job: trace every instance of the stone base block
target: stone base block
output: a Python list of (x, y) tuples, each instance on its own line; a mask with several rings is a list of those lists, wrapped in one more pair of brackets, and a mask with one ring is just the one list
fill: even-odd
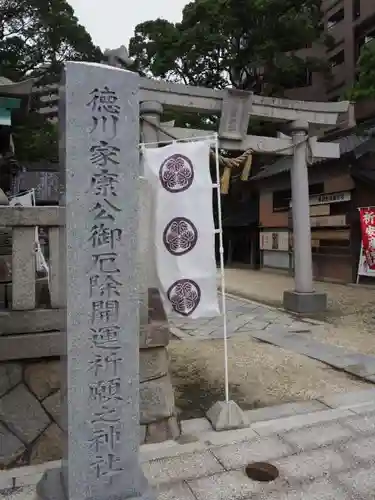
[(148, 424), (145, 439), (145, 444), (156, 443), (171, 440), (175, 440), (179, 438), (181, 433), (180, 426), (176, 416), (172, 416), (172, 417), (156, 422)]
[(230, 430), (235, 429), (245, 428), (249, 426), (249, 423), (245, 413), (241, 409), (234, 401), (222, 402), (219, 401), (213, 405), (206, 415), (207, 418), (211, 423), (213, 427), (216, 431)]
[(151, 380), (140, 384), (140, 424), (151, 424), (155, 422), (161, 421), (174, 415), (175, 413), (175, 405), (174, 392), (170, 377), (169, 375), (155, 380)]
[(323, 293), (312, 292), (310, 293), (301, 293), (294, 291), (285, 291), (283, 298), (283, 304), (285, 309), (294, 312), (302, 314), (312, 314), (326, 311), (327, 307), (327, 295)]
[[(55, 468), (46, 471), (39, 482), (36, 487), (36, 498), (39, 500), (69, 500), (68, 493), (65, 487), (61, 468)], [(141, 488), (141, 492), (135, 491), (127, 493), (124, 492), (123, 496), (119, 495), (114, 496), (119, 500), (156, 500), (156, 496), (152, 490), (148, 485), (147, 481), (139, 465), (139, 469)], [(110, 493), (108, 498), (111, 498)]]

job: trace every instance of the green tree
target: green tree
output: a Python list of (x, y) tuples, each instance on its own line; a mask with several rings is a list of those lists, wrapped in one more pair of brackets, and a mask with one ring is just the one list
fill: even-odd
[[(63, 63), (67, 60), (100, 61), (103, 57), (100, 49), (94, 45), (90, 36), (84, 27), (79, 24), (72, 8), (66, 0), (0, 0), (0, 75), (8, 78), (16, 82), (29, 77), (37, 77), (40, 85), (59, 82)], [(26, 160), (51, 159), (58, 157), (57, 146), (57, 127), (49, 122), (42, 116), (35, 112), (31, 112), (28, 116), (14, 117), (14, 122), (13, 132), (17, 158)]]
[(307, 71), (322, 71), (327, 69), (320, 59), (302, 57), (299, 51), (308, 47), (321, 36), (323, 27), (321, 21), (321, 0), (195, 0), (184, 8), (182, 22), (174, 24), (161, 19), (146, 22), (137, 26), (129, 47), (131, 56), (135, 57), (138, 70), (143, 74), (192, 85), (200, 85), (215, 88), (231, 86), (267, 95), (281, 95), (284, 89), (305, 85)]
[(49, 161), (58, 161), (58, 124), (46, 120), (45, 117), (36, 111), (32, 111), (26, 115), (24, 115), (18, 120), (14, 120), (13, 133), (13, 138), (15, 146), (17, 160), (30, 162), (42, 160)]
[(365, 45), (362, 49), (358, 64), (358, 79), (348, 97), (355, 101), (359, 101), (369, 99), (375, 99), (375, 39)]
[(94, 45), (90, 36), (83, 26), (79, 24), (72, 8), (66, 0), (0, 0), (0, 74), (14, 81), (18, 81), (28, 76), (42, 77), (49, 81), (57, 81), (60, 76), (62, 62), (68, 60), (82, 60), (99, 61), (101, 57), (101, 50)]

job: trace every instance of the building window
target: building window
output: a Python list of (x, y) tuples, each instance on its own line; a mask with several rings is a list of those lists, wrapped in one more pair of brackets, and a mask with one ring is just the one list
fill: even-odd
[(308, 87), (312, 85), (313, 75), (311, 71), (304, 68), (302, 68), (298, 73), (293, 76), (293, 78), (283, 82), (283, 87), (286, 89), (293, 89), (297, 88)]
[(321, 194), (324, 193), (324, 184), (323, 182), (321, 183), (317, 183), (309, 185), (309, 196), (316, 196)]
[(295, 77), (294, 84), (295, 87), (302, 87), (311, 86), (312, 84), (312, 73), (311, 71), (307, 69), (303, 69), (300, 73), (300, 74)]
[(340, 65), (344, 63), (345, 61), (345, 57), (344, 50), (342, 50), (338, 52), (338, 53), (328, 59), (332, 68)]
[(327, 29), (330, 30), (336, 25), (340, 22), (344, 20), (345, 15), (345, 11), (344, 8), (342, 8), (328, 18), (327, 23)]
[(289, 210), (290, 203), (291, 197), (291, 190), (289, 190), (291, 189), (273, 192), (273, 211), (285, 211)]
[[(273, 192), (273, 211), (275, 212), (282, 211), (288, 211), (290, 207), (290, 203), (292, 196), (291, 188), (287, 190), (277, 191)], [(324, 193), (324, 182), (320, 183), (317, 183), (309, 185), (309, 196), (316, 196)]]
[(361, 0), (353, 0), (353, 20), (355, 20), (359, 18), (361, 14)]
[(355, 54), (355, 60), (357, 61), (361, 54), (362, 47), (369, 43), (375, 39), (375, 29), (370, 29), (367, 33), (360, 36), (356, 39)]

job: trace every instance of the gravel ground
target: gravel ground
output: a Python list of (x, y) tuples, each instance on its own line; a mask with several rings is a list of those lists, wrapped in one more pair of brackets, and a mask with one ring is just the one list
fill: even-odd
[[(317, 318), (326, 321), (327, 325), (316, 330), (313, 336), (320, 341), (344, 347), (353, 351), (365, 354), (375, 354), (375, 286), (351, 286), (319, 282), (315, 284), (317, 290), (328, 294), (328, 312)], [(283, 290), (293, 289), (293, 279), (287, 275), (268, 272), (239, 269), (227, 269), (225, 273), (228, 291), (250, 299), (280, 307), (282, 303)]]
[[(343, 319), (342, 324), (328, 325), (314, 329), (312, 335), (313, 338), (324, 343), (342, 347), (354, 352), (375, 356), (375, 327), (366, 329), (361, 329), (357, 326), (353, 326), (349, 321), (345, 325), (345, 319)], [(354, 325), (357, 324), (353, 320)]]
[[(291, 402), (316, 399), (326, 394), (353, 391), (367, 388), (369, 384), (356, 380), (344, 373), (336, 371), (314, 360), (276, 347), (258, 342), (245, 336), (241, 336), (228, 341), (229, 361), (229, 374), (231, 397), (244, 409), (249, 409)], [(176, 393), (176, 405), (181, 411), (182, 419), (201, 417), (217, 400), (224, 398), (223, 385), (223, 342), (214, 340), (208, 341), (171, 341), (169, 348), (173, 383)]]

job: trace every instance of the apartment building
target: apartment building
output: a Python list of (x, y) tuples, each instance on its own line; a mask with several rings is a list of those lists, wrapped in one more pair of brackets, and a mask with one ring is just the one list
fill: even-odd
[(351, 87), (355, 81), (357, 70), (357, 63), (361, 48), (375, 37), (375, 0), (322, 0), (323, 21), (326, 33), (330, 35), (334, 42), (328, 49), (317, 44), (302, 52), (307, 56), (314, 56), (326, 59), (331, 65), (331, 77), (327, 79), (321, 74), (306, 75), (306, 86), (287, 91), (287, 97), (295, 99), (327, 101), (334, 101), (339, 100), (343, 97), (345, 90)]

